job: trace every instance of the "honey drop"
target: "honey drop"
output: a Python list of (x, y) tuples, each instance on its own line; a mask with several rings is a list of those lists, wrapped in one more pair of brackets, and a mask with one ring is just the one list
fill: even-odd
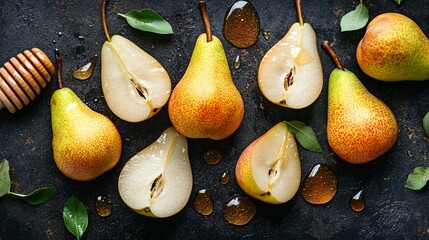
[(112, 211), (113, 207), (112, 202), (104, 197), (100, 196), (98, 196), (96, 200), (96, 205), (95, 203), (97, 214), (102, 217), (106, 217), (110, 215)]
[(73, 72), (73, 76), (75, 79), (82, 80), (86, 80), (89, 78), (90, 78), (94, 71), (97, 61), (97, 55), (95, 55), (88, 63), (74, 71)]
[(269, 32), (265, 32), (264, 30), (263, 35), (263, 36), (265, 40), (269, 40), (270, 38), (270, 33)]
[(203, 189), (199, 191), (195, 197), (193, 203), (194, 209), (199, 213), (204, 216), (206, 216), (210, 215), (213, 211), (214, 209), (212, 197), (209, 191), (205, 189)]
[(240, 195), (232, 197), (228, 200), (223, 208), (223, 215), (225, 220), (230, 224), (239, 226), (247, 224), (254, 216), (256, 213), (256, 206), (251, 198), (244, 196)]
[(203, 158), (207, 164), (211, 165), (215, 165), (220, 162), (220, 161), (222, 158), (222, 156), (219, 150), (208, 150), (203, 154)]
[(356, 212), (358, 212), (362, 211), (365, 207), (365, 194), (363, 190), (360, 190), (350, 199), (349, 204), (352, 210)]
[(234, 61), (233, 65), (234, 69), (239, 69), (241, 64), (241, 60), (239, 55), (237, 55)]
[(336, 193), (337, 189), (337, 179), (334, 173), (324, 164), (319, 163), (314, 166), (304, 180), (302, 189), (301, 193), (304, 199), (308, 202), (312, 204), (324, 204), (332, 200), (332, 199)]
[(225, 172), (223, 172), (219, 180), (222, 185), (225, 185), (229, 182), (230, 178), (229, 170), (227, 169), (226, 168)]
[(247, 48), (255, 44), (258, 38), (260, 26), (259, 17), (257, 11), (251, 3), (247, 1), (236, 1), (229, 9), (226, 14), (224, 21), (223, 29), (223, 33), (225, 38), (229, 43), (238, 48)]

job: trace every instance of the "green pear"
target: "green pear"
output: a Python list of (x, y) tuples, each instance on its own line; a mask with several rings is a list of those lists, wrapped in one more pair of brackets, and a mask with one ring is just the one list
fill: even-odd
[(384, 81), (421, 80), (429, 80), (429, 40), (417, 24), (409, 18), (399, 13), (386, 13), (379, 15), (370, 22), (363, 38), (359, 43), (357, 48), (356, 55), (359, 66), (366, 74), (376, 79)]
[(201, 34), (197, 39), (193, 53), (188, 67), (184, 75), (174, 89), (170, 98), (168, 111), (170, 119), (177, 131), (189, 138), (210, 138), (216, 140), (224, 139), (234, 133), (241, 123), (244, 115), (244, 108), (243, 101), (239, 92), (233, 82), (225, 53), (222, 44), (218, 38), (208, 33), (206, 34)]
[[(373, 160), (386, 152), (395, 144), (398, 134), (398, 126), (394, 115), (387, 105), (382, 101), (370, 93), (355, 75), (351, 72), (343, 68), (337, 57), (335, 56), (338, 68), (333, 70), (330, 76), (328, 86), (327, 138), (329, 144), (334, 152), (343, 159), (348, 162), (355, 164), (362, 164)], [(331, 49), (326, 41), (322, 46)]]
[(120, 158), (122, 147), (121, 137), (115, 125), (105, 116), (92, 110), (84, 103), (79, 98), (71, 89), (61, 87), (60, 71), (58, 75), (60, 88), (53, 93), (50, 104), (51, 109), (53, 158), (57, 166), (62, 173), (68, 177), (75, 180), (86, 181), (94, 179), (115, 166)]

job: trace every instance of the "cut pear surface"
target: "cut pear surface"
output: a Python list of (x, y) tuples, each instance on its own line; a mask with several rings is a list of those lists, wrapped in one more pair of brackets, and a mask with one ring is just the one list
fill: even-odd
[(157, 60), (129, 40), (119, 35), (115, 35), (108, 41), (103, 44), (101, 55), (101, 78), (103, 93), (107, 103), (112, 112), (120, 118), (126, 121), (133, 122), (138, 122), (143, 121), (149, 118), (159, 111), (167, 102), (171, 92), (171, 83), (169, 75)]
[(291, 27), (287, 34), (265, 54), (259, 66), (258, 79), (259, 87), (262, 93), (269, 101), (282, 106), (295, 109), (299, 109), (307, 107), (315, 101), (321, 93), (323, 85), (323, 72), (317, 48), (316, 34), (311, 26), (307, 22), (302, 25), (295, 23)]
[(156, 141), (131, 158), (125, 165), (120, 174), (118, 182), (118, 187), (120, 195), (127, 206), (139, 213), (147, 216), (163, 218), (171, 216), (182, 210), (188, 201), (192, 190), (192, 173), (188, 155), (187, 142), (186, 138), (180, 134), (173, 128), (167, 128)]
[(236, 171), (236, 178), (240, 186), (246, 193), (255, 198), (265, 202), (278, 204), (289, 201), (297, 192), (301, 181), (301, 166), (297, 146), (293, 135), (288, 130), (286, 123), (282, 122), (275, 126), (266, 133), (257, 139), (244, 150), (237, 164)]

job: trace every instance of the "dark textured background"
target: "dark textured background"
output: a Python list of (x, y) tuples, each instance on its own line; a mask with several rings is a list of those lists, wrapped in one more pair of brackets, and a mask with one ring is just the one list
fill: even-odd
[[(238, 50), (226, 42), (221, 33), (224, 14), (233, 1), (207, 1), (213, 32), (222, 40), (231, 67), (237, 53), (242, 57), (241, 69), (232, 69), (233, 79), (244, 100), (245, 116), (241, 126), (235, 134), (223, 141), (201, 140), (189, 140), (189, 151), (194, 177), (194, 186), (191, 199), (183, 211), (167, 219), (153, 219), (138, 215), (124, 205), (118, 194), (117, 181), (120, 171), (128, 159), (155, 140), (170, 125), (166, 107), (150, 120), (140, 123), (127, 123), (113, 115), (104, 101), (100, 85), (100, 60), (92, 78), (83, 82), (72, 79), (71, 71), (84, 64), (94, 55), (99, 53), (105, 39), (101, 28), (100, 11), (101, 1), (84, 0), (56, 1), (20, 1), (0, 0), (0, 64), (28, 48), (39, 47), (53, 59), (53, 50), (58, 47), (63, 54), (64, 85), (74, 90), (91, 108), (108, 116), (117, 126), (123, 139), (123, 150), (121, 160), (113, 170), (90, 182), (79, 182), (68, 179), (59, 172), (52, 159), (49, 100), (57, 85), (53, 82), (26, 108), (13, 115), (4, 109), (0, 113), (0, 157), (9, 159), (11, 167), (12, 191), (26, 193), (41, 186), (56, 186), (59, 192), (53, 199), (39, 206), (31, 206), (9, 197), (0, 198), (0, 239), (73, 239), (64, 226), (62, 216), (63, 205), (71, 195), (76, 195), (88, 209), (90, 223), (83, 239), (199, 239), (205, 236), (215, 239), (260, 239), (265, 238), (288, 239), (429, 239), (428, 207), (429, 193), (427, 188), (416, 193), (403, 187), (408, 173), (416, 166), (428, 164), (428, 141), (422, 128), (422, 118), (429, 109), (429, 82), (411, 82), (387, 83), (374, 80), (367, 76), (359, 69), (355, 59), (355, 49), (365, 30), (341, 33), (339, 27), (340, 17), (357, 6), (358, 0), (341, 0), (327, 1), (303, 0), (304, 19), (312, 25), (318, 35), (318, 45), (325, 39), (330, 40), (346, 68), (352, 70), (372, 93), (383, 100), (396, 115), (400, 130), (398, 141), (390, 151), (372, 163), (359, 166), (351, 165), (339, 159), (327, 145), (326, 128), (327, 80), (335, 64), (319, 46), (325, 79), (323, 91), (317, 102), (304, 110), (289, 110), (272, 104), (263, 98), (259, 90), (256, 77), (259, 63), (265, 52), (285, 34), (292, 23), (297, 21), (294, 3), (290, 0), (253, 1), (261, 19), (261, 30), (271, 33), (271, 39), (265, 40), (261, 33), (257, 44), (247, 50)], [(300, 119), (313, 127), (324, 151), (318, 154), (300, 149), (303, 177), (316, 162), (326, 163), (339, 177), (338, 192), (332, 202), (322, 206), (309, 205), (298, 193), (289, 203), (275, 206), (255, 201), (257, 208), (256, 216), (248, 225), (240, 227), (230, 225), (222, 218), (222, 206), (229, 197), (242, 193), (233, 174), (230, 183), (224, 186), (217, 181), (226, 168), (233, 173), (238, 156), (249, 143), (280, 121)], [(110, 1), (107, 19), (111, 35), (118, 34), (125, 36), (157, 58), (169, 73), (174, 87), (185, 71), (197, 36), (203, 31), (197, 0), (130, 1)], [(132, 29), (117, 13), (146, 7), (156, 10), (172, 24), (175, 34), (170, 36), (161, 36)], [(391, 11), (403, 13), (416, 21), (425, 33), (429, 35), (429, 3), (425, 0), (404, 0), (400, 7), (392, 0), (365, 1), (372, 18), (381, 13)], [(214, 213), (208, 217), (201, 216), (191, 207), (196, 191), (207, 187), (213, 195), (215, 207)], [(106, 196), (113, 201), (113, 214), (106, 218), (101, 218), (96, 214), (94, 202), (98, 195)], [(348, 206), (349, 197), (362, 188), (366, 190), (367, 207), (362, 213), (355, 213)], [(222, 161), (216, 166), (208, 166), (201, 157), (207, 149), (219, 149), (223, 155)]]

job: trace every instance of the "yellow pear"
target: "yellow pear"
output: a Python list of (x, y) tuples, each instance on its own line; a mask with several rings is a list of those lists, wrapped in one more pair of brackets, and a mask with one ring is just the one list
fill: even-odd
[[(328, 142), (334, 152), (340, 157), (346, 161), (355, 164), (362, 164), (373, 160), (386, 152), (395, 144), (398, 134), (398, 126), (394, 115), (387, 105), (382, 101), (370, 93), (353, 73), (343, 68), (337, 57), (335, 56), (338, 68), (333, 70), (329, 78), (328, 91), (327, 134)], [(326, 41), (322, 46), (330, 52), (330, 54), (335, 54)]]
[(429, 40), (417, 24), (409, 18), (399, 13), (386, 13), (379, 15), (370, 22), (363, 38), (359, 43), (357, 48), (356, 55), (359, 66), (366, 74), (376, 79), (384, 81), (421, 80), (429, 80)]
[(86, 181), (94, 179), (115, 166), (120, 158), (122, 147), (121, 137), (115, 125), (105, 116), (92, 110), (80, 100), (78, 96), (69, 88), (62, 88), (61, 83), (61, 78), (59, 73), (59, 81), (60, 89), (56, 90), (52, 96), (50, 104), (51, 110), (52, 131), (53, 135), (52, 139), (53, 155), (54, 161), (61, 172), (68, 177), (75, 180)]
[(289, 132), (286, 122), (280, 122), (260, 137), (253, 141), (242, 153), (237, 163), (235, 172), (237, 181), (241, 189), (253, 198), (272, 204), (280, 204), (288, 201), (295, 195), (299, 188), (301, 179), (301, 165), (296, 142), (293, 134)]
[(219, 39), (210, 34), (201, 34), (197, 39), (193, 53), (188, 67), (184, 75), (174, 89), (170, 98), (168, 111), (170, 119), (176, 130), (188, 138), (210, 138), (216, 140), (224, 139), (234, 133), (241, 123), (244, 115), (244, 108), (243, 101), (239, 92), (233, 82), (225, 53), (222, 44)]

